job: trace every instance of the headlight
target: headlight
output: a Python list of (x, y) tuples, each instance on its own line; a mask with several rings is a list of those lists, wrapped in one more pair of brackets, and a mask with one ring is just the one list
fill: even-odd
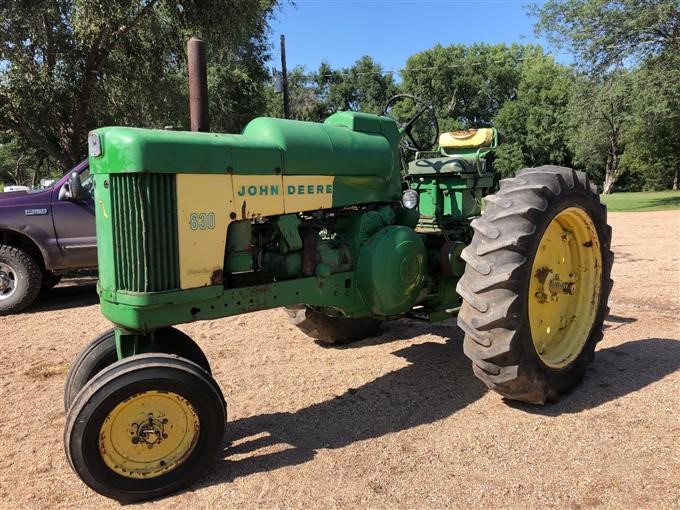
[(409, 189), (404, 192), (402, 196), (402, 203), (405, 208), (410, 209), (415, 209), (418, 205), (419, 199), (419, 195), (417, 191), (412, 189)]
[(88, 145), (89, 155), (96, 157), (100, 156), (102, 154), (102, 150), (100, 140), (98, 134), (94, 132), (90, 132), (88, 136)]

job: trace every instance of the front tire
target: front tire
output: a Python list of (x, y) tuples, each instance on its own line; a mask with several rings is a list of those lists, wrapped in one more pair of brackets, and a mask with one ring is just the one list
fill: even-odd
[(328, 316), (307, 305), (301, 305), (297, 307), (285, 307), (290, 323), (296, 326), (304, 333), (319, 343), (329, 345), (343, 345), (379, 334), (382, 321), (371, 317), (359, 318), (347, 318)]
[(143, 354), (121, 360), (96, 375), (77, 396), (67, 416), (64, 438), (65, 449), (70, 465), (83, 482), (101, 495), (126, 503), (161, 497), (188, 487), (201, 477), (222, 445), (226, 419), (226, 409), (221, 391), (212, 377), (197, 365), (184, 359), (162, 354)]
[[(118, 361), (115, 339), (115, 332), (113, 327), (97, 337), (80, 352), (73, 362), (66, 377), (64, 388), (64, 409), (68, 410), (79, 391), (99, 372)], [(155, 346), (158, 352), (176, 355), (194, 362), (210, 374), (211, 370), (208, 360), (199, 346), (187, 335), (174, 327), (166, 327), (158, 330), (154, 333), (157, 339)]]
[(537, 404), (557, 400), (561, 394), (568, 392), (583, 379), (587, 365), (592, 361), (596, 344), (602, 339), (602, 326), (608, 311), (607, 303), (612, 284), (610, 277), (613, 258), (611, 250), (611, 229), (607, 224), (606, 207), (600, 203), (596, 189), (584, 173), (562, 167), (545, 166), (522, 171), (514, 178), (501, 181), (499, 192), (486, 198), (487, 208), (480, 218), (473, 221), (474, 236), (471, 244), (461, 253), (468, 266), (456, 289), (463, 299), (457, 323), (465, 333), (464, 352), (472, 361), (475, 375), (489, 387), (507, 398)]
[(32, 304), (40, 292), (42, 281), (42, 274), (38, 264), (31, 255), (19, 248), (8, 245), (0, 245), (0, 315), (6, 315), (20, 312)]

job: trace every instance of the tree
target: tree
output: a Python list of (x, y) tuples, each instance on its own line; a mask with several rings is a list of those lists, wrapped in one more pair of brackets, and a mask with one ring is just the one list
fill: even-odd
[(574, 154), (574, 161), (576, 166), (585, 170), (598, 181), (603, 182), (603, 190), (605, 194), (611, 193), (624, 168), (620, 163), (625, 147), (626, 130), (630, 123), (631, 102), (630, 97), (632, 79), (631, 73), (625, 70), (619, 70), (606, 78), (598, 81), (590, 80), (583, 76), (576, 80), (572, 97), (569, 107), (569, 144)]
[[(626, 187), (633, 188), (656, 188), (666, 185), (677, 185), (677, 175), (680, 164), (680, 147), (672, 133), (680, 130), (680, 90), (677, 86), (680, 75), (680, 3), (676, 0), (549, 0), (544, 5), (533, 9), (539, 17), (537, 30), (546, 34), (559, 47), (567, 47), (576, 53), (578, 65), (589, 75), (592, 83), (574, 97), (573, 119), (584, 121), (576, 135), (582, 143), (590, 143), (592, 160), (584, 160), (584, 147), (577, 142), (573, 144), (578, 160), (584, 164), (604, 166), (606, 192), (610, 191), (622, 175)], [(589, 112), (594, 113), (593, 122), (589, 123)], [(598, 156), (606, 155), (606, 161), (598, 160)]]
[(508, 175), (522, 167), (547, 164), (570, 165), (572, 155), (567, 144), (567, 114), (573, 77), (573, 73), (570, 69), (555, 63), (551, 56), (533, 56), (523, 62), (515, 98), (504, 102), (494, 120), (494, 125), (504, 134), (505, 140), (498, 149), (495, 167), (504, 175)]
[(591, 71), (601, 71), (610, 69), (631, 58), (640, 61), (644, 61), (667, 52), (680, 52), (680, 5), (677, 0), (548, 0), (544, 5), (532, 7), (533, 13), (539, 16), (537, 31), (547, 34), (551, 42), (558, 47), (568, 47), (577, 55), (582, 66)]
[(631, 113), (625, 135), (626, 149), (622, 157), (622, 163), (630, 175), (625, 175), (623, 184), (630, 188), (656, 190), (672, 188), (677, 191), (680, 169), (680, 139), (677, 135), (680, 130), (680, 91), (677, 86), (680, 81), (680, 54), (664, 54), (647, 62), (635, 72), (631, 93)]
[(455, 45), (446, 47), (439, 45), (409, 57), (403, 76), (403, 84), (402, 88), (406, 91), (431, 101), (435, 108), (442, 130), (490, 126), (499, 110), (505, 102), (516, 98), (516, 91), (519, 84), (523, 59), (536, 55), (542, 55), (542, 50), (539, 46), (475, 44), (471, 46)]
[(37, 186), (42, 177), (51, 176), (55, 174), (55, 166), (50, 161), (45, 154), (38, 150), (28, 147), (23, 146), (21, 142), (15, 138), (9, 134), (0, 134), (0, 182), (11, 184), (25, 185), (33, 187)]
[(330, 66), (326, 64), (326, 68), (322, 66), (319, 70), (320, 85), (326, 88), (325, 98), (330, 110), (334, 111), (347, 110), (360, 111), (368, 113), (380, 114), (389, 98), (399, 92), (391, 73), (384, 73), (382, 67), (369, 56), (362, 56), (350, 69), (343, 69), (329, 75)]
[[(334, 112), (348, 110), (379, 114), (390, 97), (399, 91), (391, 73), (384, 73), (381, 66), (368, 56), (363, 56), (349, 68), (333, 69), (327, 62), (322, 62), (317, 71), (308, 74), (303, 67), (297, 66), (288, 73), (289, 92), (291, 105), (291, 114), (294, 119), (321, 122)], [(282, 99), (273, 92), (273, 88), (269, 87), (268, 114), (277, 117), (282, 116)]]
[(239, 102), (221, 99), (221, 94), (213, 94), (212, 103), (217, 114), (213, 125), (230, 127), (243, 123), (247, 117), (264, 108), (262, 82), (265, 78), (266, 34), (270, 18), (278, 0), (233, 0), (227, 3), (216, 0), (189, 0), (179, 3), (168, 0), (124, 0), (118, 3), (99, 0), (21, 0), (14, 2), (3, 2), (0, 12), (0, 130), (10, 131), (26, 145), (42, 150), (65, 171), (83, 157), (85, 136), (88, 130), (99, 125), (116, 123), (160, 127), (166, 124), (185, 125), (187, 108), (185, 43), (190, 35), (203, 36), (209, 44), (209, 59), (211, 63), (211, 88), (214, 92), (237, 89), (241, 97)]
[[(317, 81), (319, 77), (314, 73), (307, 73), (304, 67), (296, 66), (288, 72), (288, 82), (291, 118), (298, 120), (321, 122), (329, 115), (328, 106), (320, 95)], [(267, 89), (267, 115), (274, 117), (283, 117), (283, 95), (274, 91), (270, 85)]]

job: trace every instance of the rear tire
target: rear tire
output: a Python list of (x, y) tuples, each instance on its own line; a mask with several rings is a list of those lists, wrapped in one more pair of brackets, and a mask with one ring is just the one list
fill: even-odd
[(101, 495), (126, 503), (162, 497), (188, 487), (201, 477), (222, 445), (226, 419), (226, 408), (222, 394), (214, 379), (198, 365), (184, 359), (164, 354), (142, 354), (121, 360), (94, 376), (77, 396), (67, 415), (64, 436), (65, 453), (71, 466), (84, 483)]
[(359, 318), (346, 318), (329, 316), (315, 310), (306, 304), (298, 307), (286, 307), (285, 309), (289, 316), (289, 321), (304, 333), (320, 343), (330, 345), (343, 345), (366, 338), (379, 335), (382, 321), (371, 317)]
[(0, 245), (0, 315), (6, 315), (20, 312), (32, 304), (40, 292), (42, 280), (42, 274), (38, 264), (31, 255), (19, 248), (7, 245)]
[[(74, 360), (66, 377), (64, 388), (64, 409), (68, 410), (79, 391), (99, 372), (118, 361), (116, 349), (114, 329), (110, 329), (99, 336), (83, 349)], [(194, 362), (210, 374), (211, 370), (208, 360), (199, 346), (187, 335), (172, 327), (158, 329), (154, 334), (161, 340), (155, 344), (158, 352), (176, 355)]]
[(587, 365), (592, 361), (596, 344), (603, 338), (602, 327), (608, 311), (607, 303), (612, 284), (610, 277), (613, 257), (606, 207), (600, 203), (596, 188), (584, 173), (563, 167), (544, 166), (522, 171), (514, 178), (501, 180), (499, 192), (486, 198), (487, 208), (480, 218), (473, 220), (474, 238), (461, 255), (468, 265), (456, 289), (464, 300), (457, 322), (465, 333), (464, 352), (472, 361), (475, 375), (489, 387), (507, 398), (537, 404), (557, 400), (560, 395), (568, 392), (583, 379)]

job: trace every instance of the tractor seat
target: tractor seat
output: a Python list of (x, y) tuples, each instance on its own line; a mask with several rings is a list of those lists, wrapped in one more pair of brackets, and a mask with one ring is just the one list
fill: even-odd
[(494, 140), (494, 130), (491, 128), (482, 128), (478, 129), (474, 129), (446, 132), (441, 134), (439, 138), (439, 144), (441, 148), (448, 149), (470, 149), (486, 147), (491, 147)]

